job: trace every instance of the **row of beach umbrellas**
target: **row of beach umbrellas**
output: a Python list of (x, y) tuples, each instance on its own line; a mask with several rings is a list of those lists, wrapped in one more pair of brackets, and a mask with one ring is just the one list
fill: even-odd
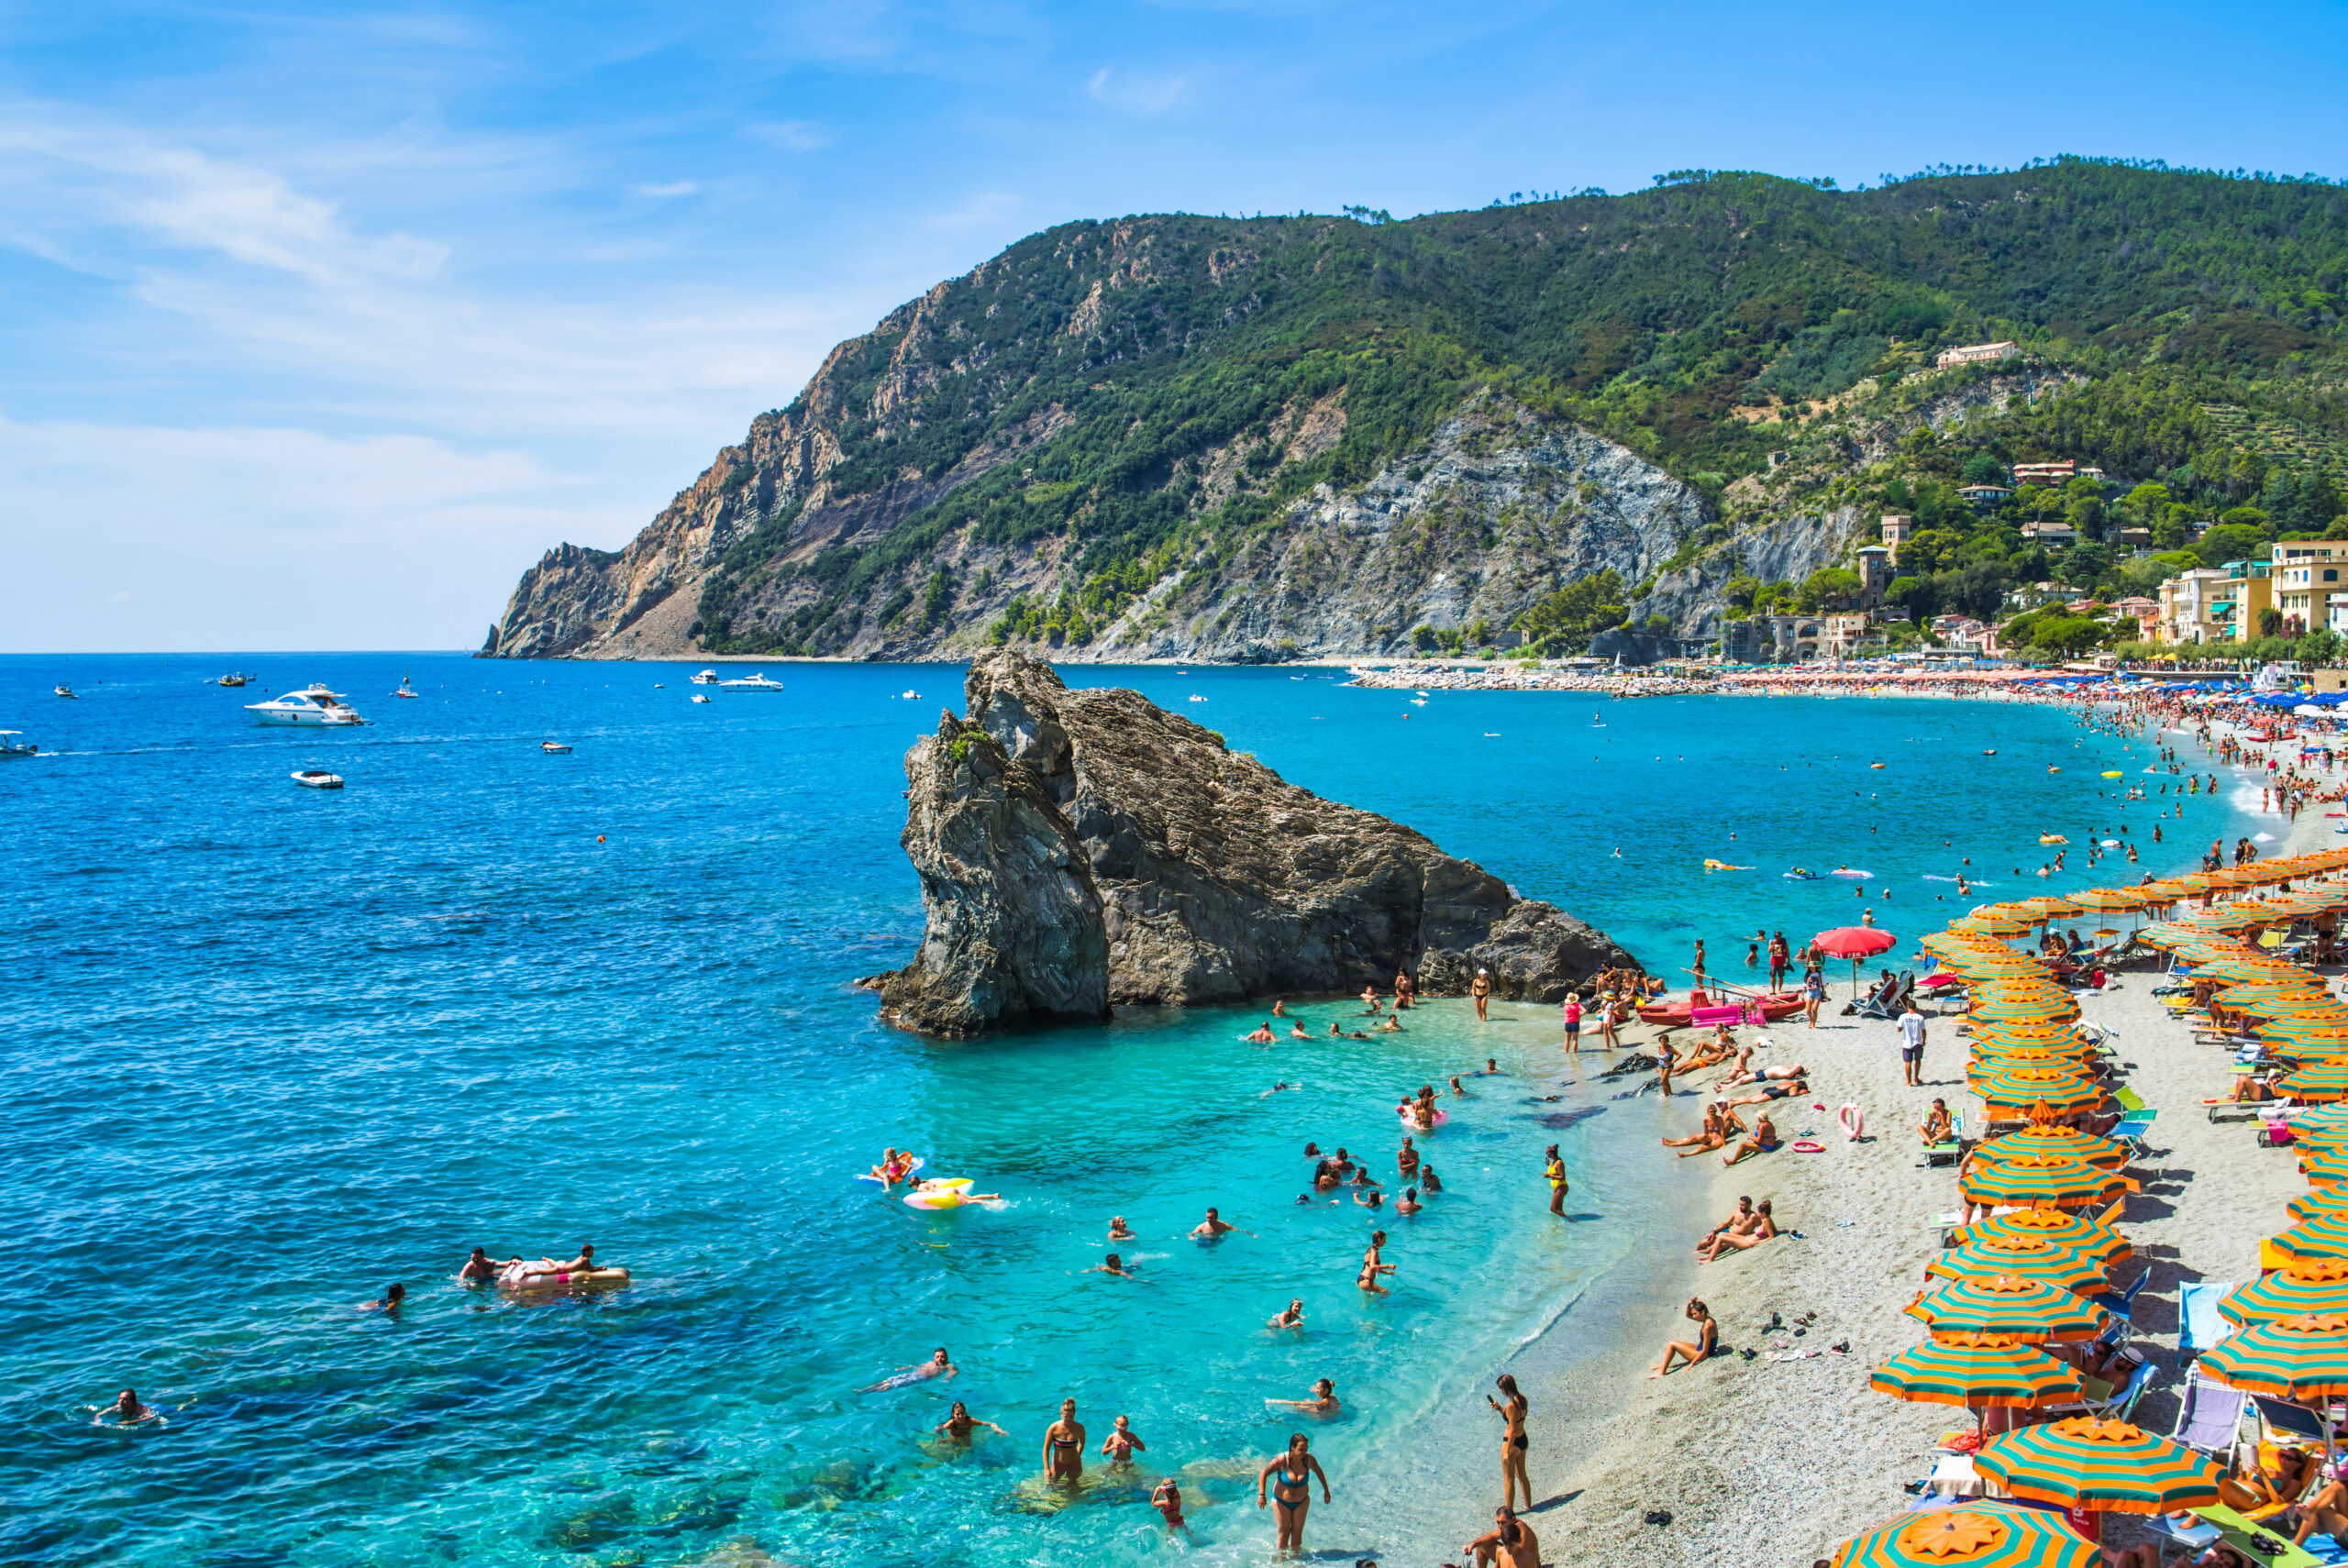
[[(2044, 960), (2007, 943), (2049, 922), (2088, 913), (2147, 915), (2198, 895), (2261, 894), (2163, 921), (2139, 933), (2215, 988), (2218, 1006), (2246, 1017), (2297, 1069), (2280, 1083), (2295, 1099), (2327, 1102), (2294, 1122), (2309, 1193), (2291, 1205), (2292, 1226), (2266, 1245), (2284, 1264), (2220, 1306), (2238, 1331), (2200, 1357), (2199, 1375), (2250, 1392), (2304, 1401), (2348, 1392), (2348, 1014), (2310, 974), (2243, 941), (2245, 933), (2348, 908), (2348, 888), (2287, 885), (2348, 866), (2348, 850), (2127, 889), (2099, 889), (1980, 908), (1923, 944), (1964, 986), (1971, 1042), (1966, 1084), (1999, 1117), (2026, 1124), (1979, 1143), (1960, 1167), (1960, 1192), (1970, 1206), (2007, 1209), (1971, 1225), (1927, 1267), (1929, 1284), (1906, 1310), (1925, 1327), (1926, 1339), (1877, 1368), (1869, 1386), (1896, 1397), (1969, 1408), (2040, 1409), (2080, 1401), (2083, 1388), (2073, 1366), (2043, 1347), (2099, 1337), (2110, 1320), (2093, 1297), (2109, 1290), (2107, 1268), (2131, 1255), (2131, 1242), (2110, 1224), (2137, 1184), (2124, 1175), (2129, 1145), (2058, 1122), (2062, 1111), (2101, 1102), (2106, 1093), (2076, 998)], [(2081, 1414), (1984, 1437), (1973, 1456), (1975, 1472), (2007, 1496), (1908, 1514), (1845, 1542), (1833, 1568), (2096, 1568), (2101, 1551), (2044, 1507), (2154, 1514), (2217, 1504), (2220, 1472), (2203, 1454), (2121, 1420)]]

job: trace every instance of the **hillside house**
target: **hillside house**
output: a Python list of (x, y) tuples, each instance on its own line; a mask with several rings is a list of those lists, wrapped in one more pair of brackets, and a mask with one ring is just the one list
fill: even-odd
[(2018, 343), (2010, 340), (1954, 348), (1944, 350), (1937, 357), (1936, 368), (1944, 368), (1969, 363), (2001, 360), (2018, 357), (2021, 352)]

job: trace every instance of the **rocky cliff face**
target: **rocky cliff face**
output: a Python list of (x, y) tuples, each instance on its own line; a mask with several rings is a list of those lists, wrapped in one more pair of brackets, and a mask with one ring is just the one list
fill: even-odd
[(1499, 997), (1555, 1001), (1605, 966), (1635, 962), (1605, 935), (1549, 904), (1521, 899), (1480, 867), (1445, 856), (1425, 837), (1379, 816), (1324, 801), (1225, 747), (1219, 736), (1124, 690), (1070, 691), (1047, 665), (1002, 650), (972, 665), (966, 687), (967, 718), (943, 714), (938, 731), (908, 752), (909, 811), (903, 842), (921, 878), (928, 924), (913, 964), (878, 980), (889, 1013), (910, 1027), (955, 1035), (1018, 1022), (1102, 1018), (1113, 1005), (1229, 1001), (1268, 995), (1348, 992), (1411, 970), (1427, 995), (1464, 993), (1478, 967), (1490, 970)]

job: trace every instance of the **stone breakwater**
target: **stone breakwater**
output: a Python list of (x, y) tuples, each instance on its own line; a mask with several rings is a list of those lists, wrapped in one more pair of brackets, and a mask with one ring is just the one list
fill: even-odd
[(1428, 690), (1500, 690), (1567, 691), (1614, 697), (1659, 696), (1702, 694), (1717, 690), (1713, 683), (1673, 678), (1528, 668), (1492, 668), (1470, 669), (1437, 665), (1408, 665), (1373, 669), (1357, 668), (1349, 671), (1351, 686), (1370, 689)]
[(1519, 898), (1502, 880), (1401, 824), (1291, 786), (1252, 756), (1229, 751), (1219, 735), (1124, 690), (1069, 690), (1051, 668), (1005, 649), (972, 665), (966, 687), (967, 718), (948, 714), (906, 754), (908, 820), (901, 840), (921, 879), (927, 923), (921, 946), (906, 968), (868, 979), (894, 1021), (935, 1033), (965, 1034), (1019, 1022), (1102, 1019), (1116, 1005), (1235, 1001), (1254, 997), (1347, 994), (1408, 970), (1426, 995), (1463, 994), (1481, 968), (1500, 999), (1557, 1001), (1604, 968), (1637, 961), (1605, 934), (1548, 903)]

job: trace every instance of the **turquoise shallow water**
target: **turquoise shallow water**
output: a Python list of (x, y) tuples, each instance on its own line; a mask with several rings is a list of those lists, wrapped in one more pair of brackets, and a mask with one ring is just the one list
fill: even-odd
[[(1578, 1311), (1682, 1236), (1697, 1176), (1655, 1156), (1662, 1110), (1564, 1065), (1548, 1009), (1431, 1007), (1397, 1040), (1246, 1045), (1257, 1010), (1198, 1010), (964, 1045), (890, 1032), (847, 979), (902, 961), (920, 926), (918, 894), (898, 848), (903, 746), (958, 694), (958, 669), (778, 667), (788, 691), (688, 705), (687, 667), (495, 665), (450, 657), (267, 656), (244, 694), (198, 684), (238, 659), (0, 659), (0, 719), (64, 755), (0, 766), (11, 887), (0, 926), (10, 1026), (0, 1055), (0, 1239), (22, 1264), (0, 1292), (0, 1561), (38, 1563), (796, 1562), (1257, 1562), (1270, 1526), (1242, 1494), (1293, 1422), (1262, 1405), (1332, 1375), (1350, 1413), (1313, 1430), (1338, 1497), (1312, 1517), (1316, 1550), (1417, 1561), (1490, 1514), (1488, 1377), (1535, 1333), (1592, 1354), (1659, 1326)], [(1319, 671), (1071, 670), (1077, 683), (1139, 685), (1312, 789), (1396, 817), (1604, 926), (1667, 972), (1701, 934), (1716, 971), (1741, 972), (1744, 939), (1764, 923), (1800, 936), (1857, 915), (1846, 884), (1784, 881), (1787, 865), (1867, 867), (1879, 922), (1911, 935), (1952, 911), (1927, 874), (2035, 865), (2042, 829), (2084, 838), (2120, 820), (2099, 769), (2143, 762), (2045, 710), (1919, 701), (1589, 699), (1345, 690)], [(1449, 1190), (1416, 1220), (1388, 1219), (1394, 1297), (1366, 1303), (1351, 1285), (1370, 1218), (1354, 1206), (1297, 1205), (1308, 1138), (1391, 1162), (1396, 1098), (1492, 1055), (1502, 1064), (1425, 1143)], [(467, 1248), (564, 1253), (581, 1240), (636, 1271), (632, 1290), (519, 1307), (450, 1284)], [(1099, 1437), (1121, 1411), (1150, 1444), (1141, 1480), (1093, 1486), (1067, 1507), (1024, 1478), (1063, 1394)], [(891, 1143), (1007, 1196), (1000, 1209), (920, 1215), (850, 1179)], [(334, 734), (257, 730), (239, 704), (316, 678), (349, 693), (376, 724)], [(957, 1455), (925, 1436), (956, 1396), (1013, 1433)], [(87, 1410), (127, 1382), (170, 1414), (161, 1429), (94, 1429)], [(1140, 1500), (1160, 1472), (1184, 1479), (1195, 1538), (1171, 1543)], [(964, 1370), (947, 1385), (855, 1392), (943, 1342)], [(1548, 1220), (1537, 1161), (1558, 1140), (1577, 1176), (1570, 1227)], [(1140, 1281), (1091, 1274), (1110, 1213), (1132, 1221)], [(2161, 869), (2241, 822), (2199, 797)], [(1208, 1202), (1250, 1231), (1208, 1250), (1181, 1238)], [(397, 1320), (353, 1309), (395, 1278), (414, 1293)], [(320, 764), (347, 776), (339, 795), (295, 790), (287, 771)], [(1262, 1326), (1291, 1295), (1307, 1300), (1301, 1334)], [(404, 667), (426, 698), (388, 700)], [(1760, 869), (1705, 876), (1706, 855)], [(1345, 1004), (1302, 1006), (1317, 1032)]]

